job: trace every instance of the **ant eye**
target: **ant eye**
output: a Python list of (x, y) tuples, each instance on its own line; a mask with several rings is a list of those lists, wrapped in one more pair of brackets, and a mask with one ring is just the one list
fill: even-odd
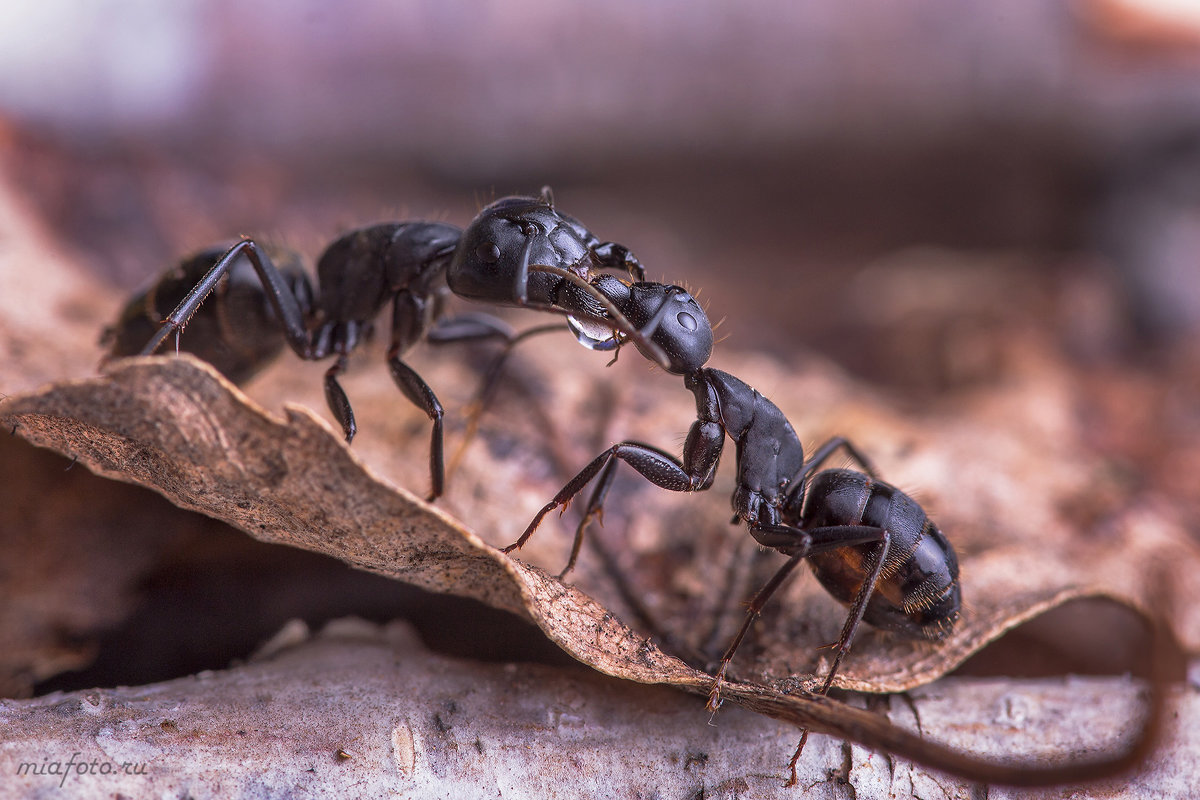
[(689, 331), (694, 331), (698, 328), (698, 324), (694, 316), (688, 312), (682, 311), (677, 316), (677, 320), (681, 327)]
[(494, 242), (485, 242), (476, 247), (476, 256), (485, 263), (489, 264), (493, 264), (499, 261), (500, 257), (500, 249)]

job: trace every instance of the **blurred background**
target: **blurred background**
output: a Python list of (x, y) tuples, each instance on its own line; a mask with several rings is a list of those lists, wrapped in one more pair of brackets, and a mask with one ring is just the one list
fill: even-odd
[(1197, 334), (1200, 323), (1200, 11), (1188, 0), (1008, 0), (1002, 4), (946, 0), (723, 3), (674, 0), (572, 4), (540, 0), (377, 0), (339, 4), (269, 0), (37, 0), (11, 0), (0, 7), (0, 114), (7, 173), (68, 250), (123, 292), (143, 283), (183, 253), (244, 233), (280, 240), (312, 256), (349, 227), (385, 219), (430, 218), (464, 224), (493, 197), (553, 186), (558, 207), (638, 254), (652, 277), (698, 288), (730, 351), (819, 352), (914, 408), (1003, 381), (1033, 341), (1100, 386), (1132, 370), (1151, 387), (1096, 399), (1097, 443), (1187, 496), (1168, 447), (1200, 441)]

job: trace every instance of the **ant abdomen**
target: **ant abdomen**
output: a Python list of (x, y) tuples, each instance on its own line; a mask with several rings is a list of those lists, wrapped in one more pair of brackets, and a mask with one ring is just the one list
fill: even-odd
[[(182, 338), (180, 348), (208, 362), (235, 384), (246, 382), (275, 358), (287, 345), (267, 295), (248, 258), (241, 256), (233, 262), (222, 281), (213, 289), (211, 302), (197, 309), (188, 319), (189, 336)], [(137, 355), (163, 325), (163, 321), (230, 249), (227, 244), (196, 252), (162, 274), (152, 285), (132, 298), (123, 309), (115, 324), (106, 329), (102, 342), (108, 346), (110, 357)], [(306, 312), (311, 308), (312, 289), (299, 254), (281, 247), (266, 245), (262, 248), (277, 266), (282, 279)]]
[[(864, 612), (863, 619), (874, 626), (913, 638), (942, 639), (951, 632), (961, 610), (958, 562), (953, 547), (916, 501), (890, 484), (853, 470), (836, 469), (822, 471), (812, 477), (799, 527), (806, 530), (825, 527), (862, 525), (886, 529), (892, 538), (884, 568)], [(847, 606), (854, 602), (880, 548), (875, 543), (851, 546), (810, 555), (807, 562), (828, 593)]]

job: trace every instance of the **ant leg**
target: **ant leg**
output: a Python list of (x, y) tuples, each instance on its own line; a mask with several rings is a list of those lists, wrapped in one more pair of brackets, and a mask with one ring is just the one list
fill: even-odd
[(817, 694), (827, 694), (842, 660), (848, 651), (886, 562), (892, 536), (886, 528), (861, 525), (844, 525), (821, 527), (804, 530), (784, 525), (750, 528), (751, 536), (762, 545), (778, 549), (789, 555), (804, 557), (857, 545), (879, 543), (872, 565), (851, 606), (851, 610), (837, 642), (837, 650), (833, 664)]
[(862, 468), (864, 472), (872, 477), (878, 477), (875, 465), (871, 463), (871, 459), (863, 455), (863, 451), (854, 446), (851, 440), (844, 437), (834, 437), (812, 452), (812, 456), (800, 470), (799, 476), (810, 475), (839, 450), (845, 450), (847, 455)]
[[(449, 473), (455, 471), (467, 447), (476, 434), (484, 408), (490, 398), (507, 354), (519, 336), (507, 322), (491, 315), (480, 313), (469, 313), (441, 320), (426, 333), (426, 341), (433, 345), (440, 345), (497, 339), (505, 342), (505, 348), (500, 355), (489, 364), (482, 384), (466, 408), (466, 432), (463, 440), (450, 462)], [(561, 326), (553, 326), (555, 330)]]
[(587, 507), (577, 527), (567, 565), (558, 575), (559, 580), (564, 579), (575, 567), (583, 542), (585, 530), (593, 520), (597, 520), (603, 525), (603, 504), (615, 475), (616, 460), (610, 459), (604, 467), (589, 499)]
[(356, 433), (356, 425), (354, 415), (347, 396), (337, 380), (337, 376), (346, 370), (347, 358), (345, 354), (340, 354), (334, 364), (326, 372), (324, 378), (325, 397), (329, 407), (342, 426), (347, 445), (351, 443)]
[(852, 546), (879, 542), (883, 537), (882, 528), (863, 525), (845, 525), (822, 527), (807, 530), (781, 524), (777, 525), (761, 525), (750, 527), (748, 532), (761, 546), (779, 550), (789, 556), (798, 552), (804, 557)]
[(470, 313), (439, 321), (426, 335), (426, 342), (437, 345), (498, 339), (503, 342), (503, 347), (486, 368), (479, 388), (466, 408), (466, 430), (463, 440), (451, 461), (449, 471), (453, 472), (466, 449), (477, 433), (482, 414), (490, 404), (499, 383), (499, 378), (510, 355), (517, 345), (537, 335), (564, 330), (562, 324), (552, 324), (534, 327), (518, 333), (507, 323), (497, 317), (480, 313)]
[(425, 338), (428, 343), (437, 345), (498, 339), (507, 342), (516, 336), (514, 329), (504, 320), (486, 313), (471, 312), (440, 319), (427, 332)]
[[(553, 500), (541, 509), (519, 539), (503, 551), (507, 553), (523, 546), (549, 512), (559, 506), (565, 506), (604, 468), (615, 458), (625, 461), (644, 477), (659, 487), (673, 491), (702, 491), (710, 488), (724, 443), (725, 431), (722, 425), (702, 412), (693, 424), (685, 441), (682, 461), (660, 449), (648, 445), (629, 441), (618, 443), (595, 458), (558, 493)], [(612, 479), (611, 471), (606, 471), (605, 475), (592, 496), (584, 519), (585, 523), (592, 517), (602, 515), (602, 504)], [(577, 530), (571, 565), (561, 574), (568, 573), (581, 543), (582, 527)]]
[(409, 400), (428, 415), (433, 424), (431, 436), (430, 457), (431, 490), (425, 499), (431, 503), (444, 493), (444, 452), (443, 409), (440, 402), (426, 382), (409, 366), (400, 359), (397, 351), (394, 347), (388, 354), (388, 364), (394, 381)]
[(860, 466), (865, 473), (873, 478), (877, 478), (878, 474), (872, 463), (851, 441), (841, 436), (837, 436), (830, 439), (817, 448), (810, 459), (801, 470), (801, 474), (810, 474), (830, 457), (839, 449), (844, 449), (849, 457)]
[(477, 423), (477, 418), (489, 403), (499, 383), (499, 378), (508, 359), (517, 345), (534, 337), (547, 333), (564, 331), (564, 327), (559, 324), (549, 324), (531, 328), (509, 337), (505, 342), (501, 350), (487, 367), (483, 379), (472, 403), (472, 414), (473, 422)]
[(805, 555), (795, 555), (790, 558), (759, 591), (748, 605), (747, 616), (723, 656), (711, 689), (706, 707), (711, 712), (717, 711), (721, 704), (720, 693), (729, 666), (744, 637), (760, 614), (769, 599), (795, 568), (803, 559)]
[(784, 507), (799, 513), (802, 503), (808, 478), (839, 449), (844, 449), (850, 458), (858, 464), (866, 474), (872, 478), (878, 478), (878, 473), (871, 462), (854, 444), (844, 437), (835, 436), (819, 446), (791, 480), (783, 493), (785, 498)]
[(311, 360), (310, 337), (305, 326), (304, 313), (299, 302), (278, 270), (253, 240), (247, 238), (240, 241), (227, 251), (163, 321), (158, 331), (141, 351), (142, 355), (152, 355), (172, 332), (177, 336), (200, 305), (214, 289), (231, 266), (243, 255), (250, 261), (278, 318), (283, 326), (288, 343), (301, 358)]
[(403, 394), (415, 405), (428, 415), (433, 424), (431, 433), (430, 454), (431, 489), (425, 500), (432, 502), (443, 494), (445, 481), (444, 454), (443, 408), (433, 391), (419, 374), (401, 359), (401, 355), (424, 334), (424, 324), (427, 299), (415, 295), (407, 291), (402, 291), (397, 295), (393, 309), (392, 342), (387, 355), (387, 362), (394, 381)]
[[(844, 657), (848, 652), (857, 629), (861, 622), (867, 605), (873, 593), (887, 559), (891, 541), (891, 533), (885, 528), (871, 528), (879, 545), (873, 564), (853, 603), (838, 640), (835, 658), (823, 683), (817, 693), (824, 696), (830, 687)], [(866, 526), (836, 526), (831, 528), (811, 530), (810, 535), (825, 531), (831, 532), (848, 528), (855, 533)]]
[[(681, 490), (704, 491), (711, 487), (725, 432), (718, 424), (698, 420), (690, 431), (683, 461), (678, 463), (670, 456), (671, 461), (680, 464), (684, 475), (690, 476), (690, 486)], [(573, 570), (581, 550), (586, 529), (594, 519), (603, 524), (603, 504), (614, 479), (618, 460), (610, 458), (604, 466), (576, 530), (568, 563), (557, 577), (561, 580)], [(673, 486), (666, 486), (625, 456), (619, 456), (636, 468), (645, 477), (660, 486), (681, 492)]]
[(510, 553), (515, 550), (521, 549), (539, 526), (546, 515), (555, 508), (568, 504), (579, 491), (591, 481), (612, 456), (611, 450), (603, 453), (591, 462), (565, 486), (560, 491), (553, 499), (542, 508), (517, 540), (503, 549), (503, 553)]
[(557, 324), (536, 326), (518, 333), (505, 321), (489, 314), (469, 313), (442, 320), (427, 333), (424, 340), (431, 344), (456, 344), (462, 342), (485, 342), (489, 339), (498, 339), (504, 343), (503, 347), (487, 366), (478, 391), (469, 406), (469, 438), (479, 426), (479, 417), (484, 411), (499, 383), (500, 374), (516, 345), (541, 334), (564, 330), (563, 326)]
[[(866, 607), (882, 572), (890, 546), (890, 533), (885, 529), (877, 529), (880, 533), (880, 544), (874, 564), (867, 578), (861, 586), (842, 629), (837, 645), (836, 655), (825, 680), (816, 694), (823, 696), (827, 694), (843, 658), (849, 650), (853, 638), (865, 612)], [(796, 766), (806, 744), (809, 732), (807, 726), (802, 731), (797, 747), (789, 763), (790, 776), (786, 786), (794, 786), (797, 781)]]
[(798, 745), (789, 762), (789, 777), (783, 787), (790, 788), (798, 784), (797, 765), (806, 744), (809, 732), (809, 728), (803, 728), (801, 736)]
[[(754, 539), (761, 545), (782, 550), (790, 555), (790, 559), (763, 587), (749, 604), (747, 617), (724, 655), (709, 696), (708, 709), (715, 712), (720, 704), (719, 693), (730, 663), (742, 640), (760, 614), (765, 604), (799, 562), (808, 556), (849, 546), (878, 542), (882, 538), (886, 540), (887, 534), (883, 529), (866, 526), (830, 526), (806, 531), (786, 525), (752, 526), (749, 531)], [(855, 605), (862, 598), (862, 609), (857, 609), (856, 622), (848, 634), (852, 637), (871, 593), (864, 599), (861, 591)], [(878, 569), (863, 586), (873, 587), (878, 578)], [(820, 694), (824, 694), (832, 678), (832, 674)]]
[[(560, 490), (554, 498), (541, 509), (518, 540), (504, 549), (506, 553), (519, 549), (527, 542), (547, 514), (555, 508), (564, 507), (599, 473), (614, 459), (624, 460), (644, 477), (659, 487), (673, 491), (687, 491), (696, 487), (702, 479), (690, 475), (683, 463), (664, 451), (636, 442), (620, 442), (598, 456)], [(589, 503), (589, 514), (601, 514), (602, 493), (601, 498), (593, 498), (595, 506)], [(601, 484), (606, 494), (607, 488), (606, 482)], [(611, 474), (606, 479), (611, 482)]]

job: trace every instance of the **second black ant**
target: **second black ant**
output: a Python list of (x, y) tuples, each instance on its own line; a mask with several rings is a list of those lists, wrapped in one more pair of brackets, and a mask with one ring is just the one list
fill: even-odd
[[(523, 547), (550, 511), (568, 505), (593, 479), (597, 481), (576, 531), (568, 562), (559, 578), (574, 568), (588, 523), (600, 516), (618, 464), (623, 461), (656, 486), (673, 491), (701, 492), (712, 487), (726, 436), (736, 444), (736, 485), (731, 499), (736, 521), (744, 521), (753, 539), (789, 557), (752, 600), (745, 620), (720, 661), (707, 704), (713, 712), (720, 706), (720, 692), (735, 653), (764, 606), (801, 561), (806, 560), (825, 589), (850, 609), (839, 636), (832, 664), (816, 694), (827, 693), (862, 621), (910, 638), (938, 640), (950, 634), (962, 610), (958, 560), (951, 544), (914, 499), (879, 478), (866, 457), (849, 441), (838, 436), (819, 447), (807, 461), (795, 431), (779, 407), (731, 374), (705, 366), (710, 348), (688, 348), (696, 320), (681, 318), (663, 331), (679, 338), (667, 351), (685, 355), (670, 365), (696, 398), (697, 415), (685, 442), (681, 459), (654, 446), (634, 441), (618, 442), (595, 458), (540, 510), (517, 541), (505, 548), (506, 553)], [(838, 450), (843, 450), (863, 470), (819, 469)], [(792, 761), (793, 772), (807, 736), (806, 730)], [(638, 308), (629, 309), (634, 326), (643, 322)]]

